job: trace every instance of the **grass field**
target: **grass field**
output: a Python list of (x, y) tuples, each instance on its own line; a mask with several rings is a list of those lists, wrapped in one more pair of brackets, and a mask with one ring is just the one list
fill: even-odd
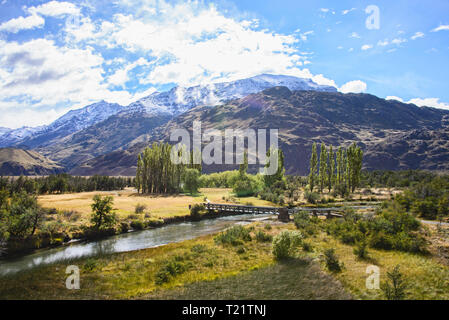
[[(278, 262), (273, 259), (270, 242), (256, 242), (254, 235), (258, 230), (274, 235), (285, 229), (295, 230), (293, 223), (283, 224), (271, 221), (271, 230), (265, 229), (265, 223), (253, 223), (253, 240), (238, 246), (215, 244), (213, 234), (191, 240), (150, 249), (74, 261), (68, 261), (3, 278), (0, 290), (0, 299), (352, 299), (385, 299), (381, 290), (370, 290), (366, 288), (367, 266), (376, 264), (380, 269), (380, 281), (385, 281), (387, 272), (399, 264), (407, 282), (406, 299), (449, 299), (449, 267), (439, 262), (434, 255), (423, 255), (400, 252), (369, 249), (369, 259), (361, 260), (354, 255), (352, 246), (345, 245), (322, 232), (306, 239), (313, 246), (313, 252), (308, 252), (298, 249), (295, 258), (285, 262)], [(66, 267), (73, 264), (79, 266), (81, 271), (81, 290), (69, 290), (65, 289)], [(323, 259), (323, 253), (326, 248), (335, 248), (338, 259), (345, 265), (341, 273), (328, 272)], [(179, 261), (185, 268), (181, 273), (174, 276), (164, 283), (157, 283), (158, 273), (168, 264)]]
[[(189, 205), (204, 202), (204, 197), (215, 203), (227, 203), (223, 198), (232, 198), (232, 189), (221, 189), (217, 188), (201, 189), (200, 194), (194, 197), (189, 195), (171, 195), (167, 196), (157, 195), (138, 195), (134, 189), (129, 188), (121, 191), (105, 192), (88, 192), (71, 194), (51, 195), (47, 195), (39, 196), (38, 201), (44, 208), (54, 208), (60, 211), (75, 211), (80, 213), (80, 218), (72, 224), (80, 225), (88, 223), (90, 217), (92, 200), (93, 196), (97, 194), (104, 195), (113, 196), (114, 200), (114, 207), (119, 218), (126, 219), (130, 214), (134, 214), (135, 208), (137, 204), (142, 204), (146, 206), (146, 212), (155, 218), (163, 218), (179, 216), (184, 216), (189, 214)], [(250, 203), (261, 206), (272, 206), (273, 204), (255, 197), (248, 197), (231, 199), (243, 204)]]

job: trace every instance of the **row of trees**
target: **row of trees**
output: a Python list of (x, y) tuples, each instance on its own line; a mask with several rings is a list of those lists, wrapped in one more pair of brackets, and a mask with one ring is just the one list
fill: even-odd
[[(190, 152), (185, 149), (165, 143), (155, 143), (151, 147), (147, 147), (138, 157), (137, 168), (136, 172), (135, 185), (139, 193), (157, 193), (161, 194), (170, 193), (178, 193), (182, 191), (184, 184), (189, 188), (195, 188), (202, 169), (202, 165), (193, 163), (193, 159), (199, 155), (192, 152)], [(177, 156), (179, 159), (188, 158), (190, 161), (183, 161), (177, 165), (172, 159), (172, 154)]]
[(355, 191), (360, 184), (363, 155), (363, 151), (354, 143), (346, 149), (340, 147), (335, 153), (332, 144), (328, 149), (324, 143), (321, 144), (320, 156), (318, 158), (316, 142), (312, 147), (312, 152), (310, 162), (310, 171), (308, 180), (310, 191), (314, 191), (315, 186), (321, 194), (326, 187), (330, 191), (334, 190), (339, 194), (343, 196)]
[(31, 194), (48, 194), (74, 192), (105, 191), (122, 190), (133, 185), (133, 179), (131, 178), (102, 176), (82, 177), (73, 176), (66, 174), (59, 174), (45, 177), (37, 177), (33, 178), (22, 176), (15, 179), (0, 177), (0, 189), (8, 191), (10, 195), (17, 193), (24, 192)]

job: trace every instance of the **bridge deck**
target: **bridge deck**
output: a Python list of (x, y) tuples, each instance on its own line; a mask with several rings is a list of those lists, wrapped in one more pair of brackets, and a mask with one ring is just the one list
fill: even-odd
[[(245, 205), (227, 204), (204, 203), (205, 209), (209, 211), (213, 211), (233, 213), (252, 214), (274, 214), (279, 215), (279, 213), (282, 208), (277, 207), (249, 206)], [(312, 209), (311, 210), (294, 208), (288, 210), (288, 214), (293, 214), (299, 211), (308, 211), (312, 215), (316, 216), (337, 217), (342, 217), (342, 215), (331, 212), (333, 210), (316, 211)]]

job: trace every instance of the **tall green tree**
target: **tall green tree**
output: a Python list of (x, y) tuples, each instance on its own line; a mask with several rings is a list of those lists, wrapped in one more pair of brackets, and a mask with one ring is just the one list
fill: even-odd
[(328, 174), (327, 171), (327, 151), (326, 147), (324, 143), (321, 143), (321, 147), (319, 165), (319, 179), (318, 177), (319, 183), (319, 189), (321, 193), (322, 193), (326, 184), (326, 179)]
[(311, 192), (314, 189), (317, 179), (318, 162), (317, 149), (316, 143), (313, 143), (310, 164), (310, 171), (308, 179), (309, 186)]
[(113, 196), (108, 196), (102, 197), (99, 195), (95, 195), (93, 198), (93, 203), (91, 204), (92, 212), (91, 221), (96, 229), (106, 228), (110, 227), (114, 225), (116, 221), (116, 216), (112, 206), (113, 206)]
[(267, 162), (265, 166), (265, 168), (269, 168), (271, 166), (270, 161), (270, 157), (271, 153), (277, 153), (278, 155), (277, 159), (278, 163), (277, 172), (271, 175), (265, 174), (264, 177), (264, 183), (267, 187), (271, 187), (273, 185), (277, 182), (284, 181), (285, 179), (284, 154), (282, 150), (280, 149), (276, 149), (272, 147), (270, 147), (270, 148), (267, 152)]
[(332, 145), (330, 145), (329, 151), (329, 155), (328, 174), (328, 189), (330, 193), (332, 189), (335, 184), (335, 158)]

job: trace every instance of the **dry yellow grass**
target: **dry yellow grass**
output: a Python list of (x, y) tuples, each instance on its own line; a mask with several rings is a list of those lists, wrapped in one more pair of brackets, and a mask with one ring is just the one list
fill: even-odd
[[(129, 214), (133, 214), (138, 203), (146, 206), (146, 210), (153, 217), (162, 218), (189, 215), (189, 205), (204, 202), (204, 197), (215, 203), (226, 203), (223, 197), (227, 198), (232, 196), (232, 189), (212, 188), (200, 189), (201, 194), (195, 197), (187, 195), (171, 195), (167, 196), (157, 195), (139, 195), (132, 187), (121, 191), (103, 192), (87, 192), (72, 194), (50, 195), (43, 195), (38, 198), (39, 204), (46, 208), (55, 208), (62, 211), (69, 211), (73, 210), (82, 214), (82, 218), (77, 223), (85, 223), (91, 213), (92, 197), (97, 194), (113, 196), (114, 200), (114, 207), (119, 218), (126, 218)], [(274, 204), (254, 197), (247, 197), (245, 198), (236, 198), (237, 201), (243, 204), (250, 202), (255, 205), (264, 206), (270, 206)]]

